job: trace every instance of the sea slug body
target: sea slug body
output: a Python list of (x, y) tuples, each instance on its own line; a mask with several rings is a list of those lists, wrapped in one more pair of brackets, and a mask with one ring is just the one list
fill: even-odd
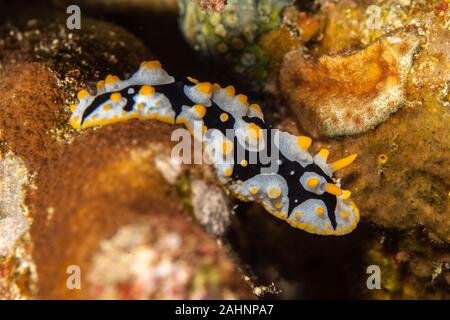
[[(98, 81), (96, 94), (92, 95), (86, 90), (81, 90), (77, 96), (79, 102), (71, 107), (72, 113), (69, 123), (75, 128), (83, 128), (113, 123), (130, 119), (150, 120), (154, 119), (171, 124), (184, 124), (195, 138), (201, 141), (205, 151), (212, 160), (220, 181), (234, 196), (243, 201), (256, 201), (272, 214), (293, 226), (314, 234), (329, 235), (342, 235), (351, 232), (356, 226), (359, 220), (359, 211), (351, 200), (349, 191), (341, 189), (339, 181), (334, 180), (332, 173), (354, 162), (356, 154), (331, 163), (327, 162), (329, 151), (323, 148), (315, 157), (307, 151), (313, 141), (307, 136), (296, 136), (272, 128), (266, 124), (259, 105), (249, 103), (245, 95), (235, 93), (235, 89), (231, 86), (223, 88), (217, 84), (201, 82), (189, 77), (172, 77), (162, 67), (158, 61), (147, 61), (142, 63), (138, 71), (125, 81), (109, 74), (104, 81)], [(277, 155), (275, 161), (273, 155)]]

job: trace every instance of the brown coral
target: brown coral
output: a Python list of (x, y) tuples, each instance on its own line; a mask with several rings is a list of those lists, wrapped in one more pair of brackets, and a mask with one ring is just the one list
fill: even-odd
[[(166, 182), (177, 176), (162, 175), (160, 162), (170, 157), (171, 144), (170, 140), (171, 126), (137, 121), (76, 134), (69, 126), (66, 99), (71, 100), (65, 89), (73, 94), (81, 79), (95, 79), (96, 72), (106, 73), (106, 68), (96, 63), (86, 65), (74, 63), (72, 50), (82, 52), (78, 59), (100, 59), (97, 55), (114, 58), (114, 62), (104, 62), (109, 66), (115, 64), (122, 77), (125, 69), (138, 64), (148, 52), (137, 39), (120, 29), (107, 24), (94, 22), (79, 36), (61, 30), (65, 24), (53, 23), (41, 25), (41, 20), (35, 20), (32, 27), (39, 28), (40, 32), (24, 32), (18, 29), (2, 33), (2, 72), (0, 76), (0, 155), (4, 159), (0, 166), (1, 199), (0, 204), (0, 230), (7, 230), (0, 239), (1, 248), (0, 267), (0, 298), (98, 298), (103, 297), (130, 298), (155, 298), (154, 292), (172, 282), (165, 276), (154, 281), (157, 290), (130, 295), (130, 290), (142, 285), (125, 270), (113, 270), (104, 277), (88, 277), (98, 271), (98, 261), (115, 261), (114, 249), (106, 257), (100, 246), (107, 243), (128, 226), (144, 226), (153, 233), (160, 232), (162, 240), (175, 233), (184, 245), (182, 255), (175, 252), (169, 257), (165, 256), (154, 237), (142, 242), (136, 250), (152, 251), (160, 261), (172, 261), (190, 268), (180, 268), (175, 274), (190, 272), (176, 289), (176, 297), (227, 298), (252, 298), (251, 287), (242, 279), (235, 263), (228, 255), (225, 248), (217, 244), (192, 218), (171, 184)], [(79, 266), (81, 271), (81, 290), (69, 290), (67, 268), (72, 265)], [(16, 229), (10, 227), (11, 218), (21, 218), (24, 213), (28, 214), (29, 227), (24, 228), (16, 222)], [(14, 163), (10, 159), (24, 164), (17, 177)], [(125, 263), (141, 263), (140, 258)], [(173, 297), (170, 292), (158, 298)], [(146, 270), (150, 272), (155, 265), (150, 264)], [(21, 62), (36, 59), (43, 62)], [(126, 39), (127, 47), (119, 46)], [(10, 211), (6, 219), (3, 210)], [(109, 279), (126, 279), (114, 282)], [(116, 44), (123, 49), (114, 49)], [(110, 287), (118, 290), (111, 293)], [(136, 233), (134, 241), (141, 235)]]
[(405, 81), (412, 64), (413, 54), (419, 44), (419, 39), (415, 30), (400, 30), (381, 39), (363, 50), (354, 53), (334, 56), (321, 56), (318, 62), (312, 62), (304, 57), (303, 52), (295, 50), (286, 55), (280, 72), (280, 81), (281, 89), (303, 128), (313, 135), (337, 136), (342, 135), (351, 135), (364, 132), (384, 121), (401, 106), (405, 98), (404, 91)]
[[(46, 92), (37, 103), (58, 108), (54, 101), (59, 101), (61, 92), (49, 90), (54, 86), (55, 79), (43, 65), (32, 63), (8, 67), (0, 82), (0, 97), (4, 98), (0, 108), (7, 114), (12, 114), (7, 125), (1, 121), (0, 126), (8, 143), (34, 173), (33, 189), (26, 185), (26, 204), (33, 219), (31, 224), (32, 258), (38, 274), (28, 276), (38, 279), (39, 298), (196, 298), (252, 298), (251, 289), (237, 272), (236, 266), (223, 249), (189, 218), (155, 163), (156, 155), (169, 157), (171, 149), (170, 138), (171, 126), (153, 123), (131, 122), (107, 127), (94, 131), (86, 131), (68, 144), (52, 139), (51, 127), (55, 125), (52, 113), (42, 112), (38, 115), (40, 124), (31, 135), (26, 129), (29, 110), (39, 111), (32, 99), (41, 92)], [(138, 242), (138, 246), (131, 246), (129, 250), (152, 252), (155, 261), (139, 260), (141, 256), (125, 261), (123, 269), (110, 269), (108, 275), (98, 263), (120, 260), (121, 250), (112, 249), (105, 253), (99, 248), (127, 225), (138, 225), (147, 227), (142, 233), (132, 232), (132, 243)], [(172, 264), (173, 272), (184, 277), (174, 289), (170, 277), (161, 276), (144, 284), (157, 288), (136, 292), (143, 281), (126, 272), (132, 264), (138, 264), (149, 262), (145, 272)], [(161, 247), (156, 238), (145, 236), (148, 231), (159, 234), (161, 239), (170, 238), (175, 235), (183, 245), (171, 253)], [(81, 269), (81, 290), (73, 290), (66, 286), (68, 267), (75, 265)], [(10, 102), (6, 97), (15, 96), (26, 91), (30, 94), (23, 94), (19, 105)], [(30, 145), (44, 145), (49, 144), (38, 153), (26, 151)], [(158, 289), (165, 286), (177, 292), (162, 292)], [(8, 221), (0, 217), (0, 229)], [(12, 195), (21, 195), (11, 188)], [(24, 132), (19, 137), (17, 132)]]

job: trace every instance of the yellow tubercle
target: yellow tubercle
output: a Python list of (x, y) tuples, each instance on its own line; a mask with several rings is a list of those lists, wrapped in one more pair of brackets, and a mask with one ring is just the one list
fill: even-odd
[(113, 85), (120, 80), (119, 77), (110, 74), (106, 76), (105, 80), (105, 84), (108, 85)]
[(349, 199), (351, 195), (351, 192), (348, 190), (343, 190), (342, 199)]
[(199, 91), (206, 95), (210, 95), (212, 93), (213, 89), (213, 87), (211, 83), (207, 82), (197, 83), (196, 87)]
[(276, 199), (276, 198), (280, 197), (281, 193), (281, 189), (278, 187), (272, 187), (274, 188), (270, 188), (267, 192), (267, 195), (272, 199)]
[(253, 138), (254, 139), (260, 139), (262, 135), (262, 130), (257, 124), (253, 123), (249, 123), (248, 128), (248, 136)]
[(225, 176), (231, 176), (232, 174), (232, 169), (230, 168), (226, 168), (224, 172)]
[(329, 150), (325, 149), (321, 149), (319, 152), (319, 156), (323, 158), (326, 161), (328, 158), (329, 154)]
[(325, 187), (325, 191), (329, 193), (334, 195), (339, 196), (343, 194), (343, 192), (337, 185), (328, 183)]
[(343, 211), (339, 214), (341, 215), (342, 219), (347, 220), (348, 220), (349, 216), (349, 212), (345, 211)]
[(254, 195), (255, 195), (258, 193), (259, 189), (256, 187), (251, 187), (250, 189), (250, 193)]
[(228, 86), (224, 89), (226, 94), (230, 97), (235, 95), (235, 89), (234, 87), (230, 85), (231, 86)]
[(220, 119), (222, 122), (226, 122), (229, 118), (228, 114), (227, 113), (223, 113), (220, 115)]
[(77, 94), (78, 101), (79, 99), (80, 101), (84, 98), (88, 96), (89, 96), (89, 92), (87, 90), (83, 89), (84, 90), (80, 90)]
[(356, 153), (336, 161), (330, 164), (330, 167), (333, 173), (334, 172), (344, 168), (349, 165), (356, 159), (357, 155)]
[(200, 104), (197, 104), (193, 106), (194, 110), (199, 117), (202, 118), (205, 116), (206, 112), (206, 110), (205, 106)]
[(314, 177), (307, 179), (307, 184), (309, 188), (314, 188), (318, 185), (319, 181), (318, 178)]
[(139, 93), (140, 95), (149, 96), (150, 96), (154, 95), (155, 91), (154, 87), (148, 85), (144, 85), (140, 88)]
[(226, 155), (230, 154), (233, 150), (233, 143), (229, 140), (225, 140), (225, 141), (222, 146), (222, 152), (225, 156)]
[(76, 117), (71, 118), (69, 121), (70, 125), (75, 129), (79, 129), (80, 127), (79, 119), (77, 115)]
[(240, 94), (236, 96), (238, 97), (237, 98), (240, 103), (244, 105), (246, 105), (248, 100), (248, 97), (246, 95)]
[(260, 106), (261, 105), (256, 104), (252, 104), (248, 107), (254, 109), (258, 112), (262, 114), (262, 110)]
[(105, 86), (105, 81), (103, 80), (101, 80), (96, 83), (96, 88), (99, 90), (104, 88)]
[(141, 63), (140, 67), (143, 68), (153, 69), (160, 68), (162, 67), (161, 63), (157, 60), (154, 60), (150, 61), (145, 61)]
[(307, 151), (308, 150), (312, 143), (312, 139), (310, 137), (304, 136), (299, 136), (297, 142), (298, 144), (302, 149)]
[(275, 210), (270, 206), (263, 202), (261, 203), (265, 210), (267, 211), (274, 216), (282, 220), (286, 220), (287, 216), (288, 216), (286, 212)]
[(110, 97), (110, 100), (115, 103), (120, 102), (122, 98), (122, 95), (120, 93), (116, 92), (114, 93), (112, 93)]
[(318, 207), (316, 210), (316, 212), (317, 216), (322, 217), (324, 216), (324, 213), (325, 211), (323, 207)]

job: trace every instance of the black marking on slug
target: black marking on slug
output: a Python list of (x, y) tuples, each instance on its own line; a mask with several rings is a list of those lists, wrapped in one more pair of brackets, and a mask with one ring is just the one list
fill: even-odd
[(153, 86), (157, 92), (164, 94), (170, 101), (172, 105), (172, 107), (175, 112), (176, 116), (177, 116), (181, 113), (183, 105), (188, 106), (192, 106), (193, 102), (184, 94), (184, 85), (193, 85), (188, 83), (184, 77), (175, 77), (175, 81), (172, 83), (161, 85), (157, 85)]

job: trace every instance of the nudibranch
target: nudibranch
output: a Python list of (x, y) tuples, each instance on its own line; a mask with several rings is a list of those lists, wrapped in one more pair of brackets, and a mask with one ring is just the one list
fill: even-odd
[(202, 82), (190, 77), (172, 77), (162, 67), (158, 61), (147, 61), (142, 63), (138, 71), (126, 80), (120, 80), (117, 76), (109, 75), (103, 80), (98, 82), (96, 92), (93, 96), (86, 89), (77, 93), (78, 103), (71, 107), (72, 114), (69, 122), (75, 129), (108, 124), (131, 119), (149, 120), (154, 119), (171, 124), (184, 124), (193, 136), (202, 142), (202, 146), (215, 168), (219, 179), (226, 189), (241, 201), (257, 201), (270, 213), (296, 227), (311, 233), (325, 235), (342, 235), (351, 232), (356, 226), (359, 220), (359, 210), (350, 199), (350, 191), (341, 189), (340, 182), (333, 177), (334, 172), (351, 164), (357, 156), (355, 154), (328, 164), (329, 150), (323, 149), (313, 156), (307, 151), (312, 142), (311, 138), (304, 136), (296, 136), (273, 128), (265, 123), (263, 114), (259, 105), (249, 103), (245, 95), (237, 94), (233, 86), (224, 87), (208, 82)]

